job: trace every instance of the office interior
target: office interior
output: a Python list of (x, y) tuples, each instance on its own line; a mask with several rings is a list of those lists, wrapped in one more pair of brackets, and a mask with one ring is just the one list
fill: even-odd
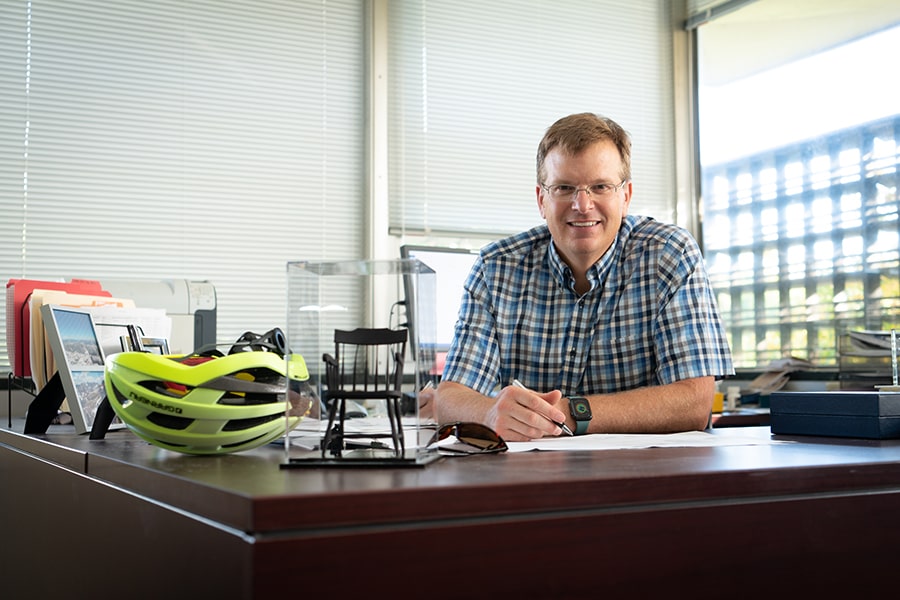
[[(605, 113), (622, 122), (634, 137), (635, 211), (687, 227), (703, 246), (738, 365), (738, 385), (744, 386), (778, 361), (792, 356), (813, 366), (792, 375), (790, 386), (840, 387), (841, 345), (850, 330), (890, 330), (897, 320), (896, 252), (881, 250), (895, 239), (896, 181), (883, 173), (896, 151), (888, 45), (871, 45), (872, 38), (896, 38), (897, 8), (890, 2), (727, 1), (645, 2), (626, 7), (604, 2), (529, 3), (524, 11), (451, 2), (435, 4), (383, 1), (326, 3), (320, 16), (308, 4), (255, 6), (253, 20), (238, 12), (160, 4), (137, 23), (127, 19), (136, 8), (126, 2), (95, 16), (91, 4), (9, 2), (2, 9), (11, 34), (4, 36), (5, 149), (2, 169), (2, 272), (10, 278), (62, 279), (171, 278), (212, 282), (218, 300), (216, 336), (224, 344), (248, 330), (263, 332), (284, 322), (284, 266), (287, 262), (398, 259), (403, 244), (475, 249), (492, 240), (541, 223), (533, 199), (533, 149), (544, 127), (563, 114), (587, 109)], [(579, 18), (596, 21), (605, 35), (588, 36), (575, 48), (533, 43), (526, 34), (535, 21), (560, 32)], [(372, 302), (370, 321), (386, 322), (402, 288)], [(790, 78), (791, 69), (811, 78), (789, 92), (765, 74)], [(808, 172), (801, 205), (789, 184), (791, 168)], [(747, 211), (746, 198), (766, 196), (777, 172), (782, 192)], [(99, 35), (90, 23), (105, 18), (130, 35)], [(858, 190), (844, 189), (842, 170), (864, 169)], [(854, 55), (829, 57), (846, 45), (863, 47)], [(59, 37), (54, 24), (68, 19), (70, 35)], [(835, 182), (824, 199), (818, 190), (829, 175)], [(824, 55), (825, 73), (804, 62)], [(802, 117), (821, 103), (827, 115)], [(847, 166), (855, 142), (862, 158)], [(610, 37), (628, 37), (628, 45), (608, 44)], [(843, 85), (826, 87), (835, 70)], [(17, 415), (28, 399), (16, 394)], [(814, 154), (806, 165), (791, 155)], [(720, 201), (721, 182), (732, 191)], [(747, 87), (763, 91), (748, 100)], [(758, 228), (747, 237), (747, 219)]]
[[(779, 361), (794, 359), (784, 390), (867, 389), (891, 381), (885, 352), (854, 354), (849, 331), (887, 332), (900, 323), (897, 174), (900, 122), (893, 65), (900, 6), (888, 0), (692, 0), (516, 2), (361, 0), (214, 3), (34, 1), (0, 3), (0, 157), (0, 273), (8, 277), (210, 281), (215, 287), (218, 341), (228, 343), (247, 330), (262, 332), (285, 321), (285, 265), (290, 262), (399, 259), (403, 245), (470, 249), (540, 223), (534, 200), (534, 149), (545, 127), (564, 114), (586, 110), (608, 114), (634, 136), (635, 211), (687, 227), (703, 247), (735, 356), (738, 375), (729, 382), (745, 391)], [(845, 573), (860, 574), (863, 557), (882, 567), (898, 524), (890, 509), (899, 475), (890, 442), (818, 442), (819, 454), (800, 455), (810, 447), (679, 452), (685, 470), (673, 473), (660, 466), (670, 455), (653, 448), (649, 467), (636, 455), (621, 455), (612, 465), (677, 483), (663, 493), (637, 476), (633, 495), (606, 496), (613, 474), (586, 484), (582, 470), (604, 471), (600, 458), (567, 459), (560, 479), (604, 499), (595, 507), (573, 501), (566, 509), (609, 521), (632, 505), (669, 502), (700, 519), (706, 502), (744, 537), (732, 542), (681, 541), (697, 552), (720, 552), (708, 560), (715, 581), (727, 581), (726, 564), (770, 548), (753, 529), (779, 524), (783, 552), (807, 575), (830, 563), (819, 584), (840, 578), (834, 556), (848, 561)], [(238, 530), (277, 557), (276, 539), (314, 525), (296, 517), (259, 535), (246, 515), (256, 509), (276, 520), (280, 508), (237, 484), (221, 496), (204, 486), (191, 502), (192, 483), (166, 488), (157, 505), (175, 504), (179, 516), (160, 517), (169, 532), (192, 510), (218, 525), (196, 538), (216, 542)], [(111, 504), (107, 490), (87, 492), (90, 461), (129, 495), (128, 510), (157, 515), (134, 499), (167, 479), (158, 457), (138, 449), (140, 467), (154, 472), (148, 483), (118, 466), (122, 454), (104, 455), (74, 435), (61, 455), (65, 473), (38, 466), (47, 483), (28, 485), (28, 493), (50, 493), (56, 484)], [(544, 481), (530, 474), (523, 483), (494, 465), (487, 475), (532, 498), (521, 514), (552, 514), (550, 532), (559, 527)], [(392, 521), (366, 502), (354, 520), (329, 516), (321, 528), (367, 528), (372, 540), (389, 544)], [(825, 527), (819, 532), (822, 555), (790, 536), (828, 509), (845, 518), (846, 528)], [(455, 490), (460, 519), (449, 531), (499, 532), (487, 523), (500, 513), (463, 514), (473, 497)], [(249, 466), (277, 471), (277, 459), (221, 460), (253, 484), (266, 485)], [(391, 322), (391, 308), (405, 293), (398, 287), (370, 306), (372, 324)], [(32, 395), (15, 388), (0, 407), (3, 417), (23, 418)], [(376, 473), (361, 483), (387, 495), (393, 482), (414, 491), (416, 474), (394, 475), (388, 484)], [(427, 468), (442, 476), (452, 467), (460, 487), (484, 492), (484, 483), (457, 464)], [(450, 519), (449, 512), (402, 509), (395, 519)], [(624, 537), (648, 535), (638, 523), (608, 525)], [(553, 457), (529, 457), (536, 473), (556, 469)], [(191, 480), (190, 468), (173, 460), (173, 477)], [(314, 485), (328, 490), (333, 477), (318, 472)], [(655, 509), (634, 517), (665, 525)], [(765, 480), (765, 498), (755, 495), (753, 475)], [(3, 437), (0, 446), (21, 450), (21, 439)], [(810, 580), (784, 588), (797, 592), (817, 588)], [(488, 497), (503, 504), (507, 492), (488, 489)], [(10, 369), (5, 348), (0, 353), (0, 373)], [(243, 587), (222, 596), (256, 597)], [(285, 488), (304, 496), (296, 477)], [(674, 554), (679, 546), (671, 540), (658, 546)], [(431, 487), (421, 497), (445, 502)], [(227, 509), (203, 507), (225, 497)], [(865, 501), (845, 500), (843, 493), (866, 495)], [(861, 530), (874, 542), (866, 547), (856, 536)], [(86, 533), (70, 523), (65, 532)]]

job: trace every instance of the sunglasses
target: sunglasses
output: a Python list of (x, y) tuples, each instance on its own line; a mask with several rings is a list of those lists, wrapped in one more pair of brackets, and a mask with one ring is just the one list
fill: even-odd
[(476, 454), (504, 452), (508, 449), (506, 442), (495, 432), (490, 428), (482, 424), (470, 422), (456, 422), (440, 426), (427, 445), (429, 448), (436, 447), (439, 452), (455, 454)]

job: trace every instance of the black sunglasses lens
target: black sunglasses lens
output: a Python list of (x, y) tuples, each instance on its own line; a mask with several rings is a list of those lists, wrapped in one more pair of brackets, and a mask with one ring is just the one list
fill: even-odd
[(482, 425), (471, 423), (465, 423), (457, 426), (457, 436), (460, 440), (480, 448), (491, 448), (496, 446), (501, 443), (499, 436), (491, 429)]
[(507, 449), (506, 443), (489, 427), (476, 423), (454, 423), (441, 426), (432, 441), (439, 441), (444, 440), (451, 436), (455, 436), (459, 441), (480, 452), (495, 452), (502, 451)]

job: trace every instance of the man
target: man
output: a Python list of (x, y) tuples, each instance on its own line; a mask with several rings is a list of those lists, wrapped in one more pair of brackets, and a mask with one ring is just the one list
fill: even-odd
[(734, 373), (729, 348), (699, 248), (687, 230), (628, 213), (634, 187), (631, 180), (631, 144), (629, 136), (614, 120), (588, 113), (565, 116), (548, 129), (537, 150), (537, 206), (546, 224), (485, 246), (468, 277), (454, 338), (433, 405), (440, 422), (473, 421), (488, 425), (509, 442), (559, 435), (567, 428), (577, 434), (603, 432), (671, 432), (704, 429), (708, 423), (717, 378)]

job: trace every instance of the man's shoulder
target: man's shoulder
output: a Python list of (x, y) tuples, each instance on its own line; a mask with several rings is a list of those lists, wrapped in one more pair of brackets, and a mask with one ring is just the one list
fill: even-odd
[(628, 215), (623, 223), (622, 231), (630, 244), (645, 245), (649, 243), (681, 246), (697, 244), (688, 230), (676, 224), (662, 222), (648, 216)]

